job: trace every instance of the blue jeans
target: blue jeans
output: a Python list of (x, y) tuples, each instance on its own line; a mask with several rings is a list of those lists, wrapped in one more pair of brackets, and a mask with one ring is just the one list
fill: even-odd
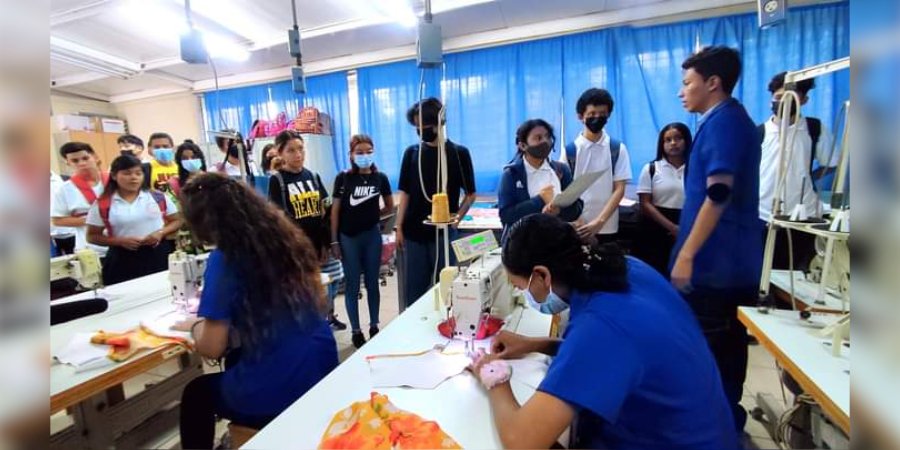
[[(405, 288), (403, 294), (405, 298), (401, 300), (401, 306), (405, 308), (410, 306), (429, 290), (436, 282), (436, 277), (444, 267), (443, 232), (437, 241), (425, 242), (408, 239), (404, 240), (403, 257), (403, 266), (404, 270), (403, 281)], [(449, 234), (450, 242), (456, 239), (459, 233), (455, 228), (449, 227)], [(450, 265), (456, 264), (455, 255), (451, 248), (450, 255)], [(435, 271), (435, 262), (437, 258), (437, 268)]]
[(379, 227), (376, 226), (355, 236), (340, 234), (340, 242), (345, 285), (345, 304), (351, 325), (352, 331), (360, 331), (359, 308), (360, 276), (364, 275), (365, 279), (370, 320), (370, 327), (379, 325), (380, 294), (379, 289), (379, 273), (382, 248), (382, 241)]

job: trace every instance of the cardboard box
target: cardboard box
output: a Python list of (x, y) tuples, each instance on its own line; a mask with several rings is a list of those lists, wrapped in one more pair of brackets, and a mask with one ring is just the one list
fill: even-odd
[(93, 129), (90, 117), (86, 116), (70, 115), (56, 115), (56, 122), (57, 126), (60, 131), (92, 131)]

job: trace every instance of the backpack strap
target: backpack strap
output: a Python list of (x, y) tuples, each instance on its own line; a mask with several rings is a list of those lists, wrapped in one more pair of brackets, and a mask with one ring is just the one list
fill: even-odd
[[(97, 200), (97, 196), (93, 189), (93, 185), (90, 184), (88, 180), (80, 176), (75, 175), (70, 178), (71, 181), (80, 192), (88, 204), (91, 205)], [(108, 183), (108, 173), (101, 173), (101, 180), (104, 186)]]
[(758, 125), (757, 130), (759, 138), (759, 142), (761, 146), (764, 141), (765, 141), (765, 137), (766, 133), (765, 128), (765, 123)]
[(656, 161), (654, 160), (649, 162), (649, 173), (651, 182), (651, 186), (656, 170), (655, 163)]
[(110, 214), (111, 204), (112, 195), (105, 195), (98, 198), (97, 202), (99, 214), (102, 220), (107, 231), (107, 236), (114, 237), (112, 225), (109, 218)]
[(144, 175), (144, 179), (143, 186), (144, 189), (149, 189), (152, 184), (151, 176), (152, 174), (152, 170), (151, 163), (147, 162), (142, 164), (142, 171)]
[(282, 195), (283, 207), (287, 212), (288, 208), (288, 197), (286, 184), (280, 171), (276, 171), (274, 175), (279, 183)]
[(621, 146), (621, 141), (611, 138), (610, 143), (611, 167), (611, 173), (615, 176), (615, 169), (619, 158)]
[(577, 149), (575, 145), (574, 140), (565, 146), (565, 151), (567, 162), (574, 176), (577, 157)]
[(812, 117), (806, 117), (808, 131), (811, 138), (811, 148), (809, 164), (809, 177), (814, 191), (817, 192), (816, 180), (813, 177), (813, 168), (817, 153), (817, 146), (821, 136), (822, 130), (822, 125), (820, 120)]
[(149, 192), (153, 198), (156, 202), (162, 214), (163, 220), (165, 220), (167, 209), (167, 205), (166, 198), (164, 193), (156, 190), (150, 190)]

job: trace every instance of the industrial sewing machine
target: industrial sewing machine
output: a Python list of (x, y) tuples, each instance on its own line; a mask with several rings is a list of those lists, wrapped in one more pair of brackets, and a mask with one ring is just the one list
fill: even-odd
[(80, 287), (88, 290), (101, 288), (101, 265), (99, 255), (94, 251), (90, 249), (77, 250), (74, 254), (51, 258), (50, 263), (50, 281), (55, 281), (68, 278), (76, 280)]
[(198, 306), (206, 264), (209, 254), (193, 255), (179, 250), (169, 255), (169, 278), (171, 285), (173, 301), (178, 311), (183, 314), (196, 314)]
[[(850, 252), (847, 240), (834, 241), (831, 254), (832, 258), (828, 267), (829, 272), (825, 273), (825, 262), (827, 255), (827, 239), (823, 237), (816, 237), (815, 246), (817, 255), (811, 260), (807, 277), (809, 281), (820, 284), (825, 289), (838, 293), (843, 301), (848, 302), (850, 295)], [(816, 300), (821, 303), (821, 298)]]
[(503, 319), (511, 313), (515, 305), (513, 290), (502, 263), (500, 250), (491, 231), (487, 231), (452, 242), (458, 261), (471, 261), (467, 266), (447, 267), (441, 273), (436, 308), (448, 311), (448, 319), (439, 326), (439, 330), (446, 336), (467, 341), (484, 338), (499, 330)]

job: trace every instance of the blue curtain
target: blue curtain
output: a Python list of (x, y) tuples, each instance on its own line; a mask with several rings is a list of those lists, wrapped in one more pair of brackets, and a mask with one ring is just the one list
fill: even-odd
[(289, 120), (295, 118), (300, 107), (312, 106), (331, 116), (333, 127), (333, 156), (337, 162), (338, 169), (342, 170), (348, 167), (347, 151), (350, 133), (349, 98), (346, 71), (307, 78), (307, 94), (297, 94), (293, 91), (291, 81), (285, 81), (203, 93), (206, 107), (204, 114), (208, 130), (219, 130), (225, 128), (237, 129), (246, 136), (249, 132), (253, 121), (257, 119), (273, 120), (281, 112), (285, 112)]
[[(681, 62), (702, 45), (728, 45), (741, 50), (745, 69), (734, 94), (758, 123), (770, 115), (770, 95), (766, 88), (771, 77), (781, 71), (798, 69), (849, 55), (849, 2), (791, 9), (787, 24), (760, 31), (755, 13), (647, 27), (619, 27), (537, 41), (445, 55), (444, 69), (426, 71), (427, 96), (440, 93), (447, 107), (447, 125), (449, 138), (471, 149), (479, 193), (494, 193), (502, 166), (515, 154), (514, 131), (527, 118), (542, 117), (555, 127), (559, 144), (571, 141), (582, 130), (574, 109), (578, 96), (589, 87), (603, 87), (611, 92), (616, 103), (607, 131), (625, 143), (631, 155), (634, 182), (642, 165), (654, 157), (658, 130), (668, 122), (683, 121), (693, 128), (697, 117), (684, 111), (677, 96), (681, 83)], [(376, 159), (395, 185), (403, 149), (417, 140), (413, 129), (405, 121), (405, 111), (418, 97), (417, 89), (420, 73), (412, 60), (359, 69), (360, 122), (362, 131), (372, 135), (378, 149)], [(804, 110), (807, 115), (819, 117), (829, 128), (843, 100), (849, 99), (849, 75), (846, 71), (819, 78)]]

